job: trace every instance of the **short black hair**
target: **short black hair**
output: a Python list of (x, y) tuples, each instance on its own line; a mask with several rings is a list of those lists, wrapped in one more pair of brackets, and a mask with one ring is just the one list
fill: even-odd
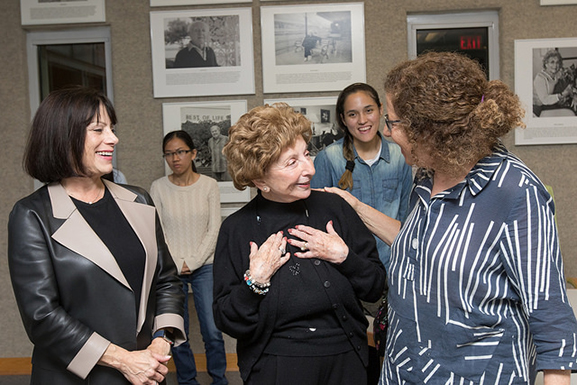
[(24, 169), (30, 176), (44, 183), (57, 182), (65, 178), (85, 175), (85, 170), (82, 162), (87, 128), (95, 117), (100, 121), (100, 107), (103, 107), (113, 126), (118, 122), (112, 103), (102, 92), (96, 89), (80, 86), (72, 86), (53, 91), (41, 103), (34, 117), (28, 139), (23, 160)]

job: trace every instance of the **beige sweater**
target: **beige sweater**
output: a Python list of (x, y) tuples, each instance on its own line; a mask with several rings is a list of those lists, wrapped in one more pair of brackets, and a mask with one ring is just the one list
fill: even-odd
[(166, 176), (156, 180), (152, 183), (150, 192), (158, 211), (168, 246), (173, 259), (180, 275), (184, 261), (192, 272), (206, 264), (213, 264), (215, 246), (221, 222), (220, 209), (220, 194), (216, 180), (201, 174), (199, 180), (190, 186), (176, 186)]

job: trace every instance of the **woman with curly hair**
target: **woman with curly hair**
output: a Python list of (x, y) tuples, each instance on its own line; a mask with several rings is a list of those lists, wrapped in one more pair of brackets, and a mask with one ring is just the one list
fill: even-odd
[(244, 384), (311, 385), (366, 384), (368, 359), (367, 321), (359, 300), (374, 302), (379, 299), (385, 284), (385, 270), (379, 259), (374, 238), (355, 212), (343, 199), (332, 194), (311, 190), (310, 181), (315, 172), (307, 147), (312, 134), (309, 120), (285, 104), (257, 107), (241, 117), (229, 132), (229, 141), (224, 149), (230, 175), (236, 188), (257, 187), (258, 193), (254, 199), (223, 222), (217, 241), (214, 264), (214, 312), (216, 325), (219, 329), (237, 339), (238, 364)]
[(574, 348), (577, 344), (577, 322), (566, 295), (564, 274), (554, 217), (555, 208), (551, 197), (539, 179), (523, 162), (504, 147), (499, 138), (521, 125), (524, 112), (517, 96), (501, 81), (488, 81), (478, 63), (461, 55), (452, 53), (429, 53), (398, 65), (388, 74), (385, 84), (387, 112), (386, 121), (393, 140), (400, 145), (407, 162), (419, 167), (410, 203), (411, 211), (407, 220), (402, 224), (363, 204), (346, 192), (338, 189), (327, 189), (346, 198), (375, 233), (393, 242), (389, 272), (389, 327), (386, 351), (380, 384), (444, 384), (448, 383), (523, 384), (533, 383), (537, 371), (545, 371), (545, 383), (570, 383), (569, 370), (577, 364)]

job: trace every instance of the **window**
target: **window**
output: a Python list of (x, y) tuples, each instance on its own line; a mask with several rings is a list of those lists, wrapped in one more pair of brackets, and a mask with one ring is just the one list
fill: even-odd
[(429, 51), (446, 52), (460, 52), (480, 62), (487, 74), (488, 80), (499, 79), (498, 15), (497, 11), (485, 11), (481, 12), (437, 14), (416, 14), (407, 16), (409, 57), (414, 58), (421, 53)]

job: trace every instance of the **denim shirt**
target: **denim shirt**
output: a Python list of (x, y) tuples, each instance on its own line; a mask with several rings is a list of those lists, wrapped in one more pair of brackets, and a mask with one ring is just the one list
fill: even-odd
[[(382, 143), (379, 159), (371, 166), (359, 157), (355, 148), (355, 167), (353, 173), (353, 187), (351, 193), (362, 202), (393, 218), (403, 222), (408, 214), (408, 201), (412, 186), (412, 168), (407, 165), (398, 145), (384, 139), (379, 132)], [(316, 155), (314, 162), (316, 172), (312, 179), (311, 184), (312, 188), (338, 187), (338, 183), (345, 170), (346, 161), (343, 155), (343, 139), (340, 139), (327, 147)], [(389, 267), (390, 247), (377, 237), (376, 238), (380, 260), (388, 271)]]

